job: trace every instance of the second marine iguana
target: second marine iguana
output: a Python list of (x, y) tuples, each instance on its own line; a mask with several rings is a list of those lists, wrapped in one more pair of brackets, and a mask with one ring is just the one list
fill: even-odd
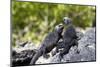
[[(76, 45), (78, 48), (78, 44), (77, 39), (79, 37), (77, 37), (75, 29), (72, 23), (72, 20), (70, 18), (66, 17), (65, 16), (63, 20), (64, 24), (68, 27), (66, 27), (62, 38), (63, 40), (63, 45), (64, 49), (60, 52), (60, 58), (64, 57), (62, 56), (68, 53), (71, 47)], [(77, 52), (78, 54), (78, 51)]]

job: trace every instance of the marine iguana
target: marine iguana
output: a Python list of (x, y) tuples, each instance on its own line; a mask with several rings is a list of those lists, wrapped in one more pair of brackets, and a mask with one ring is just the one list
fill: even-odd
[[(63, 20), (64, 24), (68, 27), (67, 28), (66, 27), (62, 38), (63, 40), (63, 44), (64, 48), (60, 53), (60, 58), (64, 57), (62, 56), (68, 53), (71, 47), (76, 45), (78, 48), (78, 44), (77, 39), (79, 37), (77, 37), (75, 29), (72, 23), (72, 20), (70, 18), (66, 17), (65, 16)], [(78, 51), (77, 50), (77, 52), (78, 52)]]
[(60, 24), (56, 26), (54, 30), (54, 32), (50, 32), (43, 41), (40, 47), (36, 53), (33, 57), (30, 63), (30, 65), (34, 65), (36, 61), (37, 61), (39, 57), (43, 55), (44, 56), (48, 53), (55, 47), (57, 42), (58, 42), (61, 37), (61, 34), (63, 30), (63, 26), (64, 25)]

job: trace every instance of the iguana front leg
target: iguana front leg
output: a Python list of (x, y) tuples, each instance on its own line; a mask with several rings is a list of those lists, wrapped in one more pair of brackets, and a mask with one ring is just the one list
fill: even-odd
[(49, 56), (46, 52), (46, 48), (44, 46), (43, 51), (43, 56), (44, 58), (48, 58)]
[(60, 55), (63, 59), (63, 55), (67, 54), (67, 52), (68, 54), (71, 47), (76, 45), (78, 48), (78, 44), (76, 40), (77, 39), (73, 39), (70, 44), (65, 44), (65, 48), (60, 52)]
[(75, 38), (73, 41), (74, 41), (73, 44), (73, 46), (76, 46), (76, 50), (75, 48), (76, 53), (80, 54), (79, 53), (80, 51), (78, 49), (78, 42)]

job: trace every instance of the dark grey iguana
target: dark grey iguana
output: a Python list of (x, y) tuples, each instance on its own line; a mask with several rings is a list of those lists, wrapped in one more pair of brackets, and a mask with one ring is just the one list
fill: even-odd
[(49, 33), (46, 37), (42, 43), (40, 47), (36, 53), (33, 57), (30, 63), (30, 65), (34, 65), (36, 61), (37, 61), (39, 57), (43, 55), (44, 57), (45, 55), (45, 54), (49, 53), (56, 45), (56, 44), (59, 40), (61, 38), (61, 34), (63, 30), (63, 26), (64, 25), (60, 24), (56, 26), (54, 32)]
[(63, 40), (63, 44), (64, 48), (60, 53), (61, 59), (63, 56), (63, 55), (68, 53), (71, 47), (76, 45), (77, 47), (78, 45), (77, 38), (78, 38), (76, 34), (76, 32), (74, 26), (73, 27), (72, 22), (70, 18), (66, 17), (65, 16), (63, 20), (64, 24), (68, 27), (66, 27), (62, 38)]

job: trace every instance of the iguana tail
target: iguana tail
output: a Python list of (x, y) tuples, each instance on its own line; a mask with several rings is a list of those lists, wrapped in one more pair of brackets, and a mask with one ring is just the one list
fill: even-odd
[(42, 54), (42, 51), (39, 50), (33, 57), (30, 63), (30, 65), (34, 65), (35, 63)]

